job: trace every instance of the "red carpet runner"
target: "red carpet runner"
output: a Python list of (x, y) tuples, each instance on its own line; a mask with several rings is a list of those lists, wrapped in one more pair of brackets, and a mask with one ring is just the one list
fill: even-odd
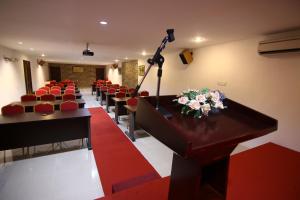
[(152, 172), (156, 172), (155, 170), (142, 155), (127, 138), (118, 127), (115, 123), (102, 108), (90, 108), (89, 110), (92, 116), (91, 119), (91, 134), (92, 146), (102, 185), (105, 195), (108, 195), (112, 193), (112, 185), (138, 176), (142, 176), (148, 174)]
[[(227, 196), (227, 200), (300, 200), (300, 153), (291, 150), (272, 143), (269, 143), (253, 149), (232, 156), (230, 162), (229, 178)], [(92, 143), (94, 153), (105, 195), (101, 200), (167, 200), (169, 181), (169, 177), (152, 181), (111, 195), (111, 188), (113, 184), (138, 176), (143, 175), (156, 170), (151, 166), (131, 143), (105, 112), (103, 109), (95, 108), (90, 110), (92, 117), (91, 123)]]

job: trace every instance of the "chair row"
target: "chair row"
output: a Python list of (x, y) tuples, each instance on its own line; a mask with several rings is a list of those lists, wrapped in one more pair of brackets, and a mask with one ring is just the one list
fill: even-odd
[[(59, 95), (47, 94), (46, 94), (39, 96), (32, 94), (28, 94), (21, 96), (21, 100), (22, 102), (31, 101), (36, 101), (38, 96), (39, 98), (40, 96), (40, 100), (43, 101), (54, 101), (56, 100), (56, 96), (57, 96)], [(76, 98), (77, 97), (73, 94), (63, 94), (62, 96), (62, 100), (65, 101), (70, 101), (68, 100), (74, 101)]]
[[(2, 107), (1, 110), (2, 115), (6, 116), (10, 116), (24, 113), (25, 112), (25, 108), (23, 105), (17, 104), (9, 104), (7, 105)], [(34, 106), (34, 112), (39, 113), (46, 114), (53, 113), (54, 111), (54, 105), (49, 103), (39, 103)], [(65, 101), (60, 104), (60, 110), (64, 112), (65, 111), (70, 111), (77, 110), (79, 107), (78, 103), (75, 101)]]
[[(35, 95), (39, 97), (40, 96), (47, 94), (52, 94), (56, 96), (61, 96), (62, 93), (61, 90), (57, 89), (52, 89), (49, 91), (40, 88), (40, 90), (39, 88), (36, 92), (35, 90)], [(74, 94), (76, 93), (75, 89), (66, 89), (65, 91), (64, 89), (64, 94)]]
[[(126, 97), (126, 94), (132, 94), (136, 91), (135, 90), (134, 88), (127, 89), (129, 90), (125, 89), (119, 89), (118, 91), (114, 88), (109, 88), (108, 90), (106, 86), (102, 86), (104, 87), (100, 88), (101, 91), (107, 91), (108, 94), (115, 94), (117, 98), (117, 94), (120, 93), (124, 93)], [(149, 92), (145, 90), (143, 91), (142, 91), (137, 95), (140, 96), (149, 96)]]

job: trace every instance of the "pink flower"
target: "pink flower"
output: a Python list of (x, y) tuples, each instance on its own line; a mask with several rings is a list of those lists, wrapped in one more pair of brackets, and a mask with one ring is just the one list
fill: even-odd
[(195, 100), (191, 100), (189, 104), (189, 107), (194, 110), (199, 110), (201, 106), (199, 102)]
[(206, 101), (206, 98), (204, 94), (201, 94), (196, 96), (196, 100), (203, 103)]
[(182, 98), (181, 96), (178, 100), (178, 103), (185, 105), (188, 101), (188, 98), (184, 96)]

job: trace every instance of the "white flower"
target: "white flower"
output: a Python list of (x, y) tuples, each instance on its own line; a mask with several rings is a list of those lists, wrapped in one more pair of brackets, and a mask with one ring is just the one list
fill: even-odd
[(178, 99), (178, 103), (185, 105), (188, 101), (188, 97), (183, 96)]
[(194, 110), (199, 110), (201, 106), (199, 102), (195, 100), (191, 100), (188, 105), (189, 105), (190, 108)]
[(216, 103), (215, 101), (214, 107), (217, 108), (224, 109), (223, 103), (221, 101), (217, 101)]
[(218, 91), (212, 91), (214, 92), (210, 92), (211, 100), (216, 103), (216, 102), (220, 101), (220, 95)]
[(203, 114), (207, 116), (209, 111), (211, 110), (211, 108), (209, 104), (204, 104), (201, 106), (201, 110)]
[(203, 103), (206, 101), (206, 98), (204, 94), (201, 94), (196, 96), (196, 100)]

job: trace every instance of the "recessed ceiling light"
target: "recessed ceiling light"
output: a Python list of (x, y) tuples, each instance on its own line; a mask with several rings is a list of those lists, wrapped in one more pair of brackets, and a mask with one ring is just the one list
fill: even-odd
[(21, 45), (24, 43), (21, 41), (19, 41), (18, 44)]
[(106, 21), (100, 21), (99, 23), (102, 25), (107, 25), (109, 23)]
[(115, 62), (119, 62), (118, 58), (117, 60), (116, 58)]
[(126, 60), (128, 60), (128, 57), (123, 58)]
[(30, 51), (34, 51), (34, 48), (30, 48)]
[(42, 57), (46, 57), (45, 56), (44, 52), (43, 54), (41, 54)]
[(195, 37), (193, 41), (196, 43), (199, 43), (205, 41), (206, 39), (202, 37), (198, 36), (196, 37)]
[(143, 51), (142, 54), (144, 56), (148, 55), (147, 54), (146, 51)]

